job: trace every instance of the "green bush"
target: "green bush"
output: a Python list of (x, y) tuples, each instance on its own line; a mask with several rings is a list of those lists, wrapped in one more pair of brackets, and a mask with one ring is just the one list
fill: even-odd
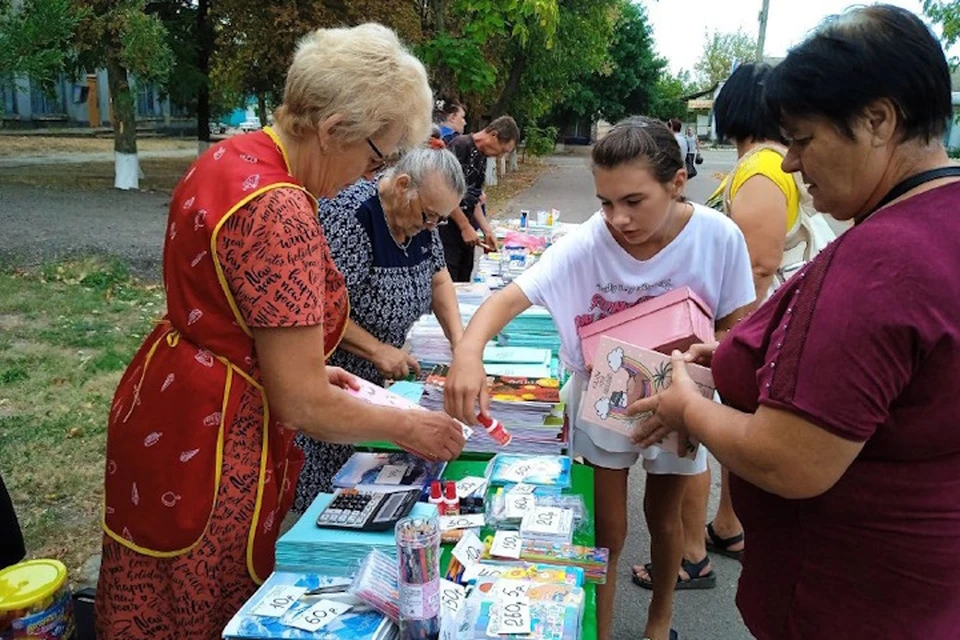
[(526, 148), (527, 152), (535, 156), (542, 156), (547, 155), (553, 152), (558, 133), (558, 129), (553, 126), (539, 127), (529, 126), (525, 128), (526, 138)]
[(948, 156), (953, 159), (960, 159), (960, 147), (956, 147), (958, 148), (950, 148), (948, 151)]

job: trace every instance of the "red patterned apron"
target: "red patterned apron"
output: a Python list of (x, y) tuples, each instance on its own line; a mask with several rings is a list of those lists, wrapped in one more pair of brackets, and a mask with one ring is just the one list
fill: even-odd
[[(293, 432), (272, 421), (256, 368), (252, 335), (240, 314), (217, 257), (217, 234), (226, 220), (245, 204), (273, 188), (303, 188), (290, 173), (287, 158), (275, 134), (269, 130), (235, 137), (206, 151), (186, 174), (173, 193), (164, 251), (164, 275), (168, 314), (146, 339), (120, 381), (109, 416), (105, 494), (104, 528), (107, 535), (136, 552), (155, 557), (175, 557), (191, 551), (205, 535), (221, 481), (224, 434), (234, 420), (242, 394), (252, 386), (260, 392), (264, 405), (262, 442), (255, 509), (247, 540), (247, 568), (253, 580), (260, 583), (273, 569), (276, 528), (292, 502), (303, 455), (293, 445)], [(344, 331), (347, 313), (324, 328), (326, 353), (332, 351)]]

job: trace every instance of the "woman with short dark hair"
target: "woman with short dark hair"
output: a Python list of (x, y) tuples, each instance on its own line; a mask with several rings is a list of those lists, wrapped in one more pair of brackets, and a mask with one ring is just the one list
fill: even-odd
[[(950, 73), (941, 47), (921, 19), (901, 8), (877, 5), (851, 10), (830, 20), (788, 55), (766, 80), (766, 99), (789, 141), (783, 170), (802, 173), (818, 210), (857, 224), (820, 253), (762, 307), (736, 327), (719, 347), (697, 347), (685, 358), (675, 353), (673, 383), (665, 393), (634, 404), (633, 411), (656, 410), (638, 440), (653, 443), (670, 430), (683, 429), (702, 441), (730, 472), (734, 503), (749, 540), (736, 600), (748, 628), (759, 639), (845, 638), (948, 640), (957, 638), (960, 619), (960, 386), (953, 374), (960, 366), (960, 170), (949, 161), (942, 140), (951, 109)], [(727, 407), (701, 398), (686, 373), (684, 361), (710, 356), (717, 387)]]

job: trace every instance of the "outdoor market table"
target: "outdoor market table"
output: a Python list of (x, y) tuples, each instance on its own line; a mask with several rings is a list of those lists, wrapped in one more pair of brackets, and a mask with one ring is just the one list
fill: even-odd
[[(572, 466), (572, 487), (563, 493), (581, 495), (588, 517), (592, 519), (594, 515), (594, 473), (592, 467), (575, 463)], [(581, 636), (581, 640), (597, 640), (596, 600), (596, 586), (591, 583), (585, 583), (583, 588), (585, 597)], [(456, 460), (448, 464), (443, 475), (443, 479), (455, 481), (467, 476), (485, 476), (486, 462), (474, 460)], [(596, 538), (592, 532), (588, 534), (578, 534), (574, 536), (574, 544), (594, 547)], [(445, 574), (451, 555), (453, 544), (443, 546), (441, 558), (441, 573)], [(492, 534), (492, 530), (484, 529), (483, 535)]]

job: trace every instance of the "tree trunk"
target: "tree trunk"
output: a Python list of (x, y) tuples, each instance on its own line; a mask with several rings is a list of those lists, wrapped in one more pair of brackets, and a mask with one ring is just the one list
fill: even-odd
[(140, 172), (137, 152), (136, 129), (136, 114), (135, 99), (129, 85), (127, 69), (117, 60), (111, 57), (107, 62), (108, 82), (112, 106), (112, 123), (114, 131), (115, 165), (115, 188), (124, 190), (138, 189)]
[(258, 103), (258, 114), (261, 125), (264, 127), (268, 125), (268, 118), (266, 100), (266, 95), (263, 93), (258, 93), (257, 97)]
[(214, 47), (214, 31), (209, 19), (209, 10), (210, 0), (199, 0), (197, 8), (197, 32), (199, 43), (197, 65), (198, 69), (205, 79), (199, 89), (197, 99), (197, 135), (199, 151), (201, 153), (211, 144), (210, 119), (211, 119), (210, 106), (209, 69)]
[(506, 113), (510, 104), (520, 88), (520, 81), (525, 70), (526, 66), (526, 56), (521, 54), (516, 57), (511, 69), (503, 90), (500, 95), (491, 112), (491, 117), (495, 118)]

